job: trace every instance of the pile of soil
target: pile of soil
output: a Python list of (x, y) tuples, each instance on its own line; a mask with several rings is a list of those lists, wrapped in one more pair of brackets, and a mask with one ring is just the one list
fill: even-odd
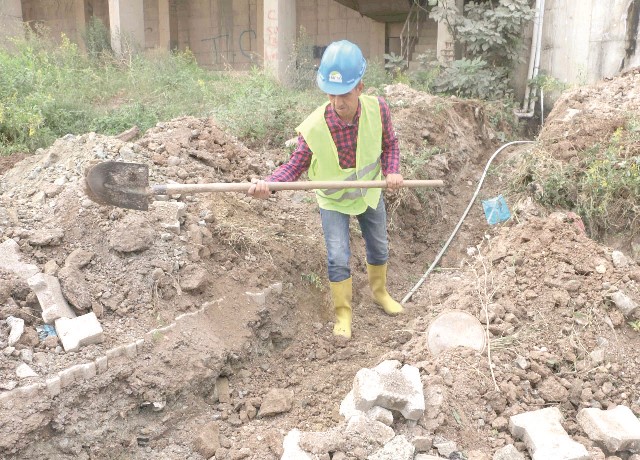
[[(83, 179), (86, 167), (96, 160), (119, 160), (149, 165), (152, 183), (243, 182), (266, 175), (284, 158), (281, 150), (252, 151), (218, 128), (214, 120), (185, 117), (162, 123), (132, 141), (92, 133), (59, 139), (51, 148), (26, 158), (0, 175), (0, 243), (10, 238), (19, 243), (23, 261), (64, 280), (69, 256), (80, 249), (86, 261), (62, 289), (78, 314), (96, 312), (106, 340), (66, 354), (58, 344), (39, 340), (35, 329), (43, 324), (37, 298), (15, 274), (0, 271), (0, 349), (7, 350), (7, 316), (23, 318), (27, 331), (13, 349), (0, 354), (0, 393), (44, 381), (70, 366), (98, 359), (115, 347), (146, 338), (135, 356), (114, 357), (105, 371), (63, 389), (57, 397), (16, 395), (11, 404), (0, 405), (0, 451), (5, 458), (127, 458), (204, 459), (277, 459), (282, 455), (282, 439), (291, 430), (326, 431), (340, 424), (339, 404), (351, 389), (356, 372), (390, 358), (419, 367), (425, 388), (437, 389), (443, 400), (415, 425), (398, 418), (393, 427), (397, 433), (451, 441), (470, 458), (489, 458), (499, 448), (511, 442), (524, 451), (523, 444), (508, 433), (508, 416), (550, 405), (561, 407), (569, 433), (596, 453), (599, 449), (581, 434), (574, 417), (579, 408), (624, 404), (640, 415), (640, 336), (610, 301), (617, 290), (640, 302), (640, 273), (637, 262), (589, 239), (575, 220), (562, 213), (549, 216), (534, 206), (512, 206), (513, 219), (499, 226), (488, 226), (479, 201), (472, 208), (436, 270), (414, 294), (403, 315), (391, 319), (374, 305), (366, 281), (364, 246), (355, 225), (352, 234), (354, 297), (353, 339), (347, 343), (334, 340), (323, 239), (313, 192), (280, 192), (264, 202), (239, 193), (194, 194), (164, 198), (185, 206), (171, 215), (181, 226), (168, 225), (161, 203), (145, 213), (96, 204), (86, 194)], [(480, 102), (431, 96), (394, 84), (386, 93), (410, 178), (445, 179), (444, 189), (386, 193), (390, 236), (389, 291), (399, 300), (413, 287), (444, 245), (468, 204), (500, 137)], [(428, 326), (439, 313), (453, 309), (470, 312), (484, 322), (491, 340), (483, 354), (457, 348), (434, 358), (425, 343)], [(292, 389), (293, 398), (281, 414), (263, 416), (263, 405), (272, 389)], [(510, 171), (501, 168), (489, 178), (478, 199), (504, 194)], [(18, 379), (14, 370), (25, 360), (38, 376)], [(376, 446), (345, 454), (341, 458), (365, 458)], [(173, 328), (148, 336), (188, 312)]]

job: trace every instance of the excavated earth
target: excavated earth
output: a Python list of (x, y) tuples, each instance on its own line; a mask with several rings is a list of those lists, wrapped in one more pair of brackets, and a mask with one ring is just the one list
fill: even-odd
[[(358, 370), (392, 358), (419, 368), (424, 386), (440, 396), (416, 424), (398, 417), (392, 425), (397, 434), (451, 442), (469, 459), (490, 459), (498, 448), (512, 443), (527, 456), (523, 440), (513, 439), (507, 426), (510, 415), (557, 405), (565, 417), (564, 428), (598, 459), (608, 455), (587, 438), (575, 421), (578, 409), (623, 404), (640, 414), (640, 335), (610, 299), (617, 290), (640, 303), (640, 258), (627, 247), (608, 247), (589, 238), (579, 220), (561, 210), (551, 213), (536, 206), (533, 199), (509, 194), (510, 165), (499, 156), (469, 213), (437, 266), (407, 303), (404, 315), (391, 318), (375, 307), (367, 287), (363, 242), (355, 225), (352, 234), (354, 293), (353, 339), (347, 343), (334, 340), (322, 234), (313, 192), (279, 192), (267, 201), (253, 200), (242, 193), (228, 192), (164, 197), (147, 211), (132, 211), (94, 203), (84, 190), (84, 170), (95, 161), (114, 160), (148, 164), (151, 183), (243, 182), (267, 175), (286, 155), (282, 150), (252, 150), (223, 132), (212, 119), (180, 118), (162, 123), (133, 139), (87, 134), (66, 136), (47, 149), (16, 162), (2, 158), (0, 174), (0, 244), (10, 238), (19, 244), (21, 259), (62, 280), (63, 293), (78, 315), (95, 311), (104, 332), (104, 342), (66, 353), (55, 338), (38, 338), (43, 323), (38, 299), (24, 281), (5, 270), (0, 276), (0, 399), (0, 457), (9, 459), (280, 459), (283, 439), (290, 430), (329, 431), (344, 423), (338, 412)], [(396, 85), (386, 88), (408, 178), (444, 179), (445, 188), (387, 194), (390, 239), (389, 290), (398, 300), (411, 291), (446, 243), (476, 190), (486, 164), (509, 128), (499, 125), (483, 103), (452, 98), (443, 99)], [(639, 87), (638, 73), (566, 95), (548, 119), (543, 133), (558, 129), (571, 105), (580, 104), (578, 119), (587, 133), (601, 128), (601, 111), (614, 112)], [(442, 312), (460, 309), (479, 318), (490, 340), (482, 353), (459, 347), (434, 357), (427, 344), (428, 326)], [(44, 382), (74, 365), (106, 361), (109, 365), (88, 378), (78, 375), (52, 398)], [(480, 201), (503, 193), (513, 217), (500, 225), (488, 225)], [(9, 315), (25, 320), (25, 331), (15, 347), (8, 347)], [(333, 453), (331, 459), (365, 459), (380, 446), (363, 445), (351, 451)], [(270, 390), (291, 390), (291, 398), (274, 411)], [(16, 368), (24, 361), (38, 375), (19, 379)], [(505, 158), (515, 158), (530, 145), (511, 147)], [(37, 391), (18, 391), (35, 383)], [(621, 96), (610, 88), (625, 86)]]

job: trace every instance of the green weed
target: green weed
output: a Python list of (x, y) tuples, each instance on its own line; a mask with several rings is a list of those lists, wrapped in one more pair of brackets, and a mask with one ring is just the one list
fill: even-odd
[(640, 144), (640, 122), (637, 117), (631, 117), (624, 126), (619, 127), (612, 135), (606, 144), (596, 145), (580, 154), (580, 163), (573, 164), (546, 156), (543, 151), (525, 157), (526, 171), (517, 175), (516, 181), (520, 187), (528, 187), (540, 203), (550, 208), (560, 208), (574, 211), (582, 217), (591, 235), (597, 237), (629, 230), (633, 235), (638, 231), (639, 225), (637, 217), (640, 210), (640, 156), (637, 149)]
[(323, 283), (322, 279), (319, 275), (314, 272), (309, 272), (311, 273), (305, 274), (303, 273), (301, 276), (302, 280), (315, 288), (319, 290), (323, 290)]

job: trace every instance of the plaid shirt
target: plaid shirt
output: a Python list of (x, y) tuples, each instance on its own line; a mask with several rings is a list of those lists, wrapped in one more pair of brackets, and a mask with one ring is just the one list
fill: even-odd
[[(338, 152), (340, 167), (344, 169), (356, 167), (356, 153), (358, 129), (358, 124), (361, 112), (361, 105), (359, 104), (352, 125), (341, 120), (330, 103), (325, 110), (325, 119)], [(382, 143), (381, 166), (383, 175), (399, 173), (400, 165), (398, 141), (392, 125), (389, 106), (380, 96), (379, 100), (382, 122)], [(295, 181), (310, 167), (312, 152), (302, 135), (299, 135), (297, 145), (288, 162), (281, 165), (265, 180), (269, 182), (286, 182)]]

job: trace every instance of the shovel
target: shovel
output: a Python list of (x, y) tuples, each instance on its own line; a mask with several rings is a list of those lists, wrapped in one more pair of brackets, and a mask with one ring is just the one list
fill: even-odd
[[(149, 185), (149, 168), (146, 164), (106, 161), (90, 166), (85, 172), (86, 192), (90, 199), (100, 204), (110, 205), (128, 209), (141, 210), (148, 210), (149, 200), (156, 195), (166, 195), (192, 193), (223, 192), (247, 192), (252, 184), (248, 183), (171, 184)], [(319, 181), (285, 182), (269, 182), (270, 191), (293, 190), (365, 188), (386, 188), (386, 182), (382, 180), (370, 181)], [(442, 180), (403, 180), (403, 187), (413, 188), (420, 187), (440, 187), (444, 185)]]

